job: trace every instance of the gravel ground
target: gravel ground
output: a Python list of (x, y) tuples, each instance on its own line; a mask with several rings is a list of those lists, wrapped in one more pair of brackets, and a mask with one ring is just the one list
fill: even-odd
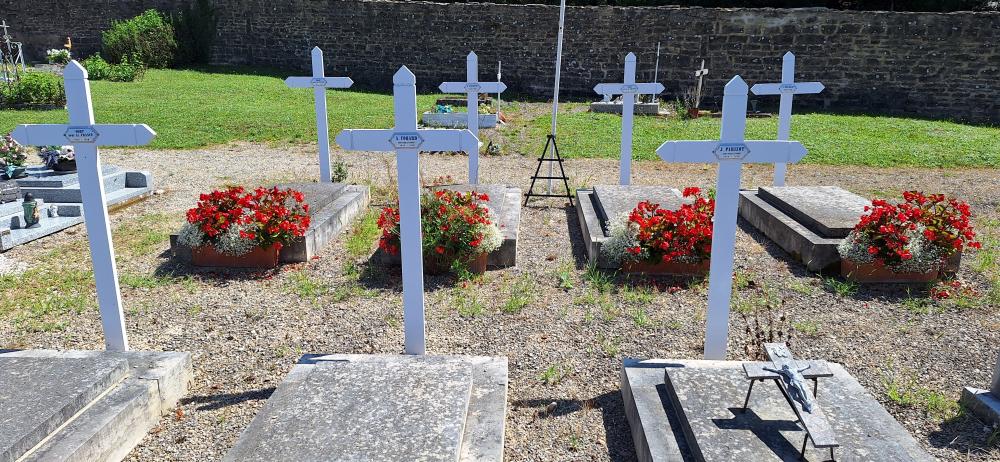
[[(576, 211), (555, 199), (537, 202), (522, 211), (518, 267), (489, 273), (466, 287), (448, 276), (427, 278), (427, 352), (434, 354), (502, 355), (510, 358), (506, 460), (634, 460), (635, 456), (617, 382), (622, 358), (700, 358), (707, 296), (704, 284), (680, 279), (642, 280), (615, 279), (607, 295), (585, 278)], [(162, 235), (136, 253), (119, 247), (121, 273), (137, 275), (175, 275), (183, 279), (152, 284), (124, 284), (123, 293), (130, 339), (134, 350), (183, 350), (193, 353), (196, 379), (178, 411), (166, 417), (132, 452), (128, 460), (219, 460), (302, 353), (401, 353), (401, 283), (396, 271), (374, 271), (376, 263), (349, 261), (342, 239), (328, 247), (317, 260), (262, 273), (216, 273), (181, 266), (171, 259)], [(766, 286), (779, 292), (784, 308), (798, 328), (791, 345), (798, 356), (841, 362), (931, 453), (943, 460), (1000, 460), (1000, 448), (986, 449), (990, 429), (968, 417), (929, 412), (922, 399), (911, 405), (894, 404), (887, 396), (887, 385), (912, 383), (920, 397), (935, 391), (953, 403), (963, 385), (987, 385), (1000, 341), (998, 306), (959, 308), (950, 305), (923, 314), (908, 303), (904, 289), (862, 288), (854, 295), (839, 296), (754, 230), (741, 223), (737, 245), (736, 264), (743, 298), (752, 299)], [(312, 148), (297, 146), (235, 145), (205, 151), (108, 151), (104, 162), (150, 170), (164, 193), (113, 214), (116, 239), (137, 227), (164, 230), (177, 226), (199, 192), (231, 183), (252, 185), (314, 178), (318, 170)], [(940, 191), (968, 198), (979, 216), (1000, 220), (997, 170), (870, 169), (849, 167), (791, 166), (789, 184), (833, 184), (867, 195), (898, 194), (900, 188)], [(53, 332), (24, 332), (10, 319), (0, 319), (0, 347), (102, 349), (98, 312), (93, 308), (63, 315), (67, 327)], [(10, 251), (3, 258), (32, 265), (56, 251), (67, 256), (65, 265), (87, 264), (85, 230), (79, 227)], [(643, 162), (634, 166), (635, 183), (710, 187), (715, 180), (714, 168)], [(393, 161), (387, 154), (342, 154), (349, 164), (352, 182), (373, 184), (373, 207), (385, 203)], [(535, 166), (533, 156), (485, 157), (480, 164), (484, 183), (513, 183), (525, 189)], [(565, 163), (574, 187), (615, 181), (618, 166), (611, 160), (571, 160)], [(438, 154), (422, 158), (427, 179), (440, 174), (465, 179), (466, 157)], [(730, 359), (744, 358), (745, 321), (734, 313)], [(511, 292), (526, 289), (533, 301), (516, 314), (501, 310)], [(771, 169), (764, 166), (745, 168), (744, 188), (769, 183)], [(960, 277), (983, 293), (987, 281), (971, 269), (972, 255), (964, 261)], [(330, 286), (314, 297), (296, 288), (303, 277)], [(559, 271), (568, 273), (572, 288), (559, 287)], [(344, 270), (352, 262), (362, 269), (360, 277)]]

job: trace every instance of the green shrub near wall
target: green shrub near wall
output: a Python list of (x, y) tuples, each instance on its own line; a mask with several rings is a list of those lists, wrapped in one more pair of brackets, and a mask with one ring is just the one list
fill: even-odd
[(87, 71), (90, 80), (104, 80), (120, 82), (131, 82), (141, 78), (145, 71), (145, 67), (140, 63), (132, 60), (127, 57), (123, 58), (122, 62), (117, 64), (111, 64), (106, 61), (99, 54), (95, 54), (83, 61), (82, 64)]
[(102, 52), (105, 58), (111, 63), (122, 63), (126, 61), (134, 62), (138, 61), (151, 68), (165, 68), (170, 66), (174, 63), (177, 50), (177, 45), (172, 27), (165, 17), (155, 10), (148, 10), (138, 16), (127, 20), (114, 22), (109, 30), (102, 32)]
[(216, 38), (218, 22), (216, 10), (209, 0), (196, 0), (180, 8), (179, 12), (171, 14), (171, 20), (177, 44), (177, 55), (176, 64), (182, 65), (187, 64), (208, 64), (211, 56), (211, 48)]
[(20, 80), (11, 84), (0, 84), (0, 107), (5, 109), (38, 106), (62, 106), (66, 103), (63, 80), (60, 76), (44, 72), (25, 72)]

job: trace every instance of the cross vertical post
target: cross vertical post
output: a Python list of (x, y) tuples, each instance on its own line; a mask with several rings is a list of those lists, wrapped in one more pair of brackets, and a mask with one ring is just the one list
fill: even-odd
[(732, 275), (736, 233), (737, 213), (742, 163), (796, 162), (806, 155), (806, 150), (800, 143), (792, 141), (745, 141), (746, 111), (748, 96), (748, 85), (737, 75), (725, 86), (720, 141), (666, 141), (656, 151), (663, 161), (672, 162), (718, 163), (718, 183), (716, 187), (716, 200), (713, 224), (709, 282), (708, 312), (706, 324), (705, 358), (715, 360), (725, 359), (728, 341), (730, 302), (732, 293)]
[(464, 151), (474, 148), (478, 149), (478, 140), (470, 130), (438, 129), (417, 129), (415, 75), (404, 66), (393, 76), (394, 118), (394, 128), (389, 130), (344, 130), (335, 139), (343, 149), (380, 152), (396, 151), (400, 221), (400, 247), (402, 264), (404, 324), (404, 349), (407, 354), (422, 355), (426, 352), (423, 282), (422, 239), (420, 201), (421, 193), (419, 178), (419, 154), (420, 150), (435, 151)]
[(658, 83), (635, 83), (636, 57), (631, 51), (625, 58), (625, 66), (624, 83), (604, 83), (596, 85), (594, 89), (596, 93), (608, 95), (615, 94), (622, 94), (622, 126), (620, 154), (620, 185), (630, 185), (633, 140), (634, 108), (638, 94), (658, 94), (664, 90), (663, 85)]
[[(796, 83), (794, 78), (795, 72), (795, 55), (789, 51), (783, 57), (781, 82), (777, 84), (755, 84), (750, 90), (756, 95), (780, 95), (779, 112), (778, 140), (789, 140), (792, 110), (793, 94), (815, 94), (823, 91), (824, 87), (820, 82), (806, 82)], [(787, 170), (787, 163), (774, 163), (774, 186), (784, 186)]]
[(327, 103), (326, 94), (326, 88), (348, 88), (354, 84), (350, 78), (342, 77), (326, 78), (325, 73), (325, 68), (323, 52), (318, 46), (311, 50), (311, 61), (312, 77), (288, 77), (285, 82), (289, 88), (305, 88), (312, 87), (314, 91), (314, 100), (318, 138), (320, 173), (320, 183), (332, 183)]
[(11, 133), (15, 140), (24, 145), (57, 145), (68, 144), (74, 146), (85, 222), (92, 259), (100, 313), (107, 349), (124, 351), (129, 349), (126, 332), (109, 218), (106, 207), (106, 199), (98, 146), (146, 145), (154, 138), (155, 134), (147, 125), (105, 125), (95, 124), (88, 75), (84, 67), (74, 60), (67, 65), (64, 72), (65, 90), (70, 124), (20, 125)]
[[(478, 101), (480, 93), (502, 92), (506, 89), (506, 85), (499, 81), (499, 76), (497, 82), (478, 82), (478, 56), (471, 51), (467, 57), (467, 76), (465, 82), (444, 82), (439, 87), (442, 92), (449, 93), (465, 92), (467, 96), (467, 128), (478, 137), (479, 131)], [(469, 184), (478, 184), (478, 168), (479, 150), (478, 146), (468, 152), (469, 158)]]

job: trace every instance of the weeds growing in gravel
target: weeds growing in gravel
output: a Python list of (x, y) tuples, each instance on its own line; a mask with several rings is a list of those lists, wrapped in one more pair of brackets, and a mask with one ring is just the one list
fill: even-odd
[(931, 300), (925, 297), (912, 297), (908, 288), (907, 290), (907, 297), (902, 300), (902, 305), (910, 312), (914, 314), (923, 315), (931, 313), (936, 308)]
[(851, 297), (857, 293), (858, 289), (858, 284), (854, 282), (839, 279), (835, 277), (823, 277), (823, 286), (829, 291), (843, 298)]
[(897, 371), (884, 379), (887, 399), (900, 406), (919, 409), (928, 416), (941, 421), (955, 417), (960, 411), (960, 407), (958, 403), (943, 393), (931, 389), (925, 386), (918, 385), (916, 379)]
[(569, 372), (566, 367), (558, 364), (554, 365), (551, 365), (544, 370), (538, 379), (546, 385), (552, 386), (557, 384), (562, 381)]
[(624, 303), (631, 305), (642, 306), (649, 305), (655, 298), (652, 285), (640, 285), (638, 286), (626, 285), (622, 288), (620, 293), (623, 299)]
[(818, 332), (819, 328), (819, 324), (815, 322), (811, 321), (800, 321), (792, 323), (792, 327), (798, 332), (805, 335), (814, 335)]
[(611, 336), (607, 337), (603, 334), (598, 334), (598, 342), (602, 350), (606, 356), (613, 358), (617, 357), (621, 350), (621, 338), (616, 336)]
[(369, 210), (355, 225), (345, 241), (345, 247), (350, 259), (355, 260), (369, 256), (372, 251), (373, 245), (379, 234), (379, 229), (377, 223), (378, 214), (373, 210)]
[(508, 299), (501, 310), (506, 313), (518, 313), (535, 300), (536, 292), (536, 288), (534, 278), (529, 274), (524, 274), (508, 286), (507, 291), (509, 295)]
[(793, 279), (787, 284), (787, 288), (792, 291), (803, 295), (810, 296), (816, 293), (816, 287), (812, 284), (799, 279)]
[(558, 288), (566, 290), (572, 289), (574, 288), (573, 279), (573, 264), (569, 261), (565, 261), (557, 268), (556, 272)]
[(610, 293), (612, 288), (613, 275), (608, 273), (597, 267), (597, 265), (592, 263), (593, 264), (588, 264), (584, 273), (584, 279), (588, 284), (591, 287), (602, 293)]
[(294, 294), (303, 299), (308, 300), (314, 304), (318, 301), (318, 299), (329, 291), (330, 287), (323, 281), (308, 274), (304, 271), (299, 271), (289, 274), (289, 280), (290, 285), (288, 289), (290, 293)]
[(632, 318), (633, 322), (637, 327), (642, 328), (648, 327), (654, 324), (652, 320), (643, 308), (639, 307), (631, 310), (630, 314)]
[(485, 305), (479, 300), (477, 295), (473, 291), (461, 288), (456, 288), (453, 292), (453, 301), (460, 316), (470, 318), (482, 315), (485, 311)]
[(743, 344), (746, 356), (752, 360), (764, 360), (763, 343), (772, 343), (789, 342), (793, 339), (791, 321), (783, 309), (783, 302), (777, 292), (765, 286), (755, 290), (756, 294), (744, 305), (740, 305), (737, 310), (740, 314), (745, 324)]

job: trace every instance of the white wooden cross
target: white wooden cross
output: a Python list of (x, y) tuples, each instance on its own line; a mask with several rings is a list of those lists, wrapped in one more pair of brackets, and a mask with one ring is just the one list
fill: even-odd
[(9, 36), (8, 32), (8, 28), (9, 26), (7, 25), (5, 20), (3, 20), (0, 24), (0, 28), (4, 29), (3, 30), (3, 34), (2, 36), (5, 40), (9, 41), (10, 36)]
[[(467, 127), (478, 139), (479, 133), (478, 101), (480, 93), (501, 93), (506, 89), (506, 85), (499, 81), (499, 73), (497, 82), (478, 82), (478, 58), (474, 52), (470, 52), (467, 57), (467, 77), (465, 82), (443, 82), (439, 87), (443, 93), (467, 93)], [(479, 150), (478, 146), (469, 151), (469, 184), (478, 184), (478, 166)]]
[(806, 150), (800, 143), (792, 141), (745, 141), (746, 113), (748, 98), (748, 85), (737, 75), (725, 86), (720, 141), (666, 141), (656, 151), (665, 162), (719, 163), (710, 268), (708, 309), (705, 344), (705, 358), (715, 360), (725, 359), (728, 337), (728, 328), (737, 219), (737, 213), (742, 163), (753, 163), (796, 162), (806, 155)]
[(284, 81), (289, 88), (313, 88), (314, 92), (317, 132), (318, 130), (318, 137), (320, 172), (320, 182), (328, 183), (332, 182), (330, 154), (326, 88), (350, 88), (353, 84), (352, 78), (344, 77), (325, 77), (324, 59), (322, 50), (318, 47), (314, 47), (311, 52), (312, 66), (312, 77), (289, 77)]
[(398, 178), (400, 217), (400, 234), (403, 281), (404, 329), (405, 333), (404, 346), (407, 354), (425, 354), (425, 336), (421, 221), (420, 210), (419, 151), (465, 151), (478, 148), (478, 139), (471, 131), (452, 129), (417, 129), (415, 76), (405, 65), (393, 76), (394, 112), (394, 128), (386, 130), (343, 130), (336, 138), (336, 142), (345, 150), (396, 152)]
[(699, 69), (695, 71), (695, 75), (698, 79), (695, 96), (695, 107), (696, 109), (700, 107), (700, 103), (703, 85), (703, 77), (709, 73), (709, 69), (705, 67), (705, 60), (701, 60), (701, 65)]
[[(781, 83), (763, 83), (755, 84), (750, 90), (756, 95), (780, 95), (779, 112), (778, 140), (790, 140), (790, 128), (793, 94), (816, 94), (822, 92), (825, 87), (821, 82), (795, 82), (794, 78), (795, 58), (794, 54), (789, 51), (783, 57)], [(775, 163), (774, 186), (784, 186), (787, 169), (787, 163)]]
[(623, 95), (621, 140), (620, 155), (620, 185), (629, 185), (631, 172), (633, 127), (634, 121), (634, 105), (639, 94), (659, 94), (665, 89), (661, 83), (635, 83), (636, 61), (636, 56), (630, 52), (625, 59), (624, 83), (601, 83), (594, 87), (595, 92), (605, 95), (618, 94)]
[(24, 145), (70, 145), (74, 146), (85, 219), (93, 264), (99, 306), (105, 338), (106, 348), (110, 350), (128, 350), (114, 251), (105, 199), (98, 146), (134, 146), (147, 145), (157, 134), (145, 124), (108, 125), (95, 123), (87, 71), (74, 59), (65, 68), (64, 75), (69, 124), (18, 125), (12, 133), (13, 139)]

